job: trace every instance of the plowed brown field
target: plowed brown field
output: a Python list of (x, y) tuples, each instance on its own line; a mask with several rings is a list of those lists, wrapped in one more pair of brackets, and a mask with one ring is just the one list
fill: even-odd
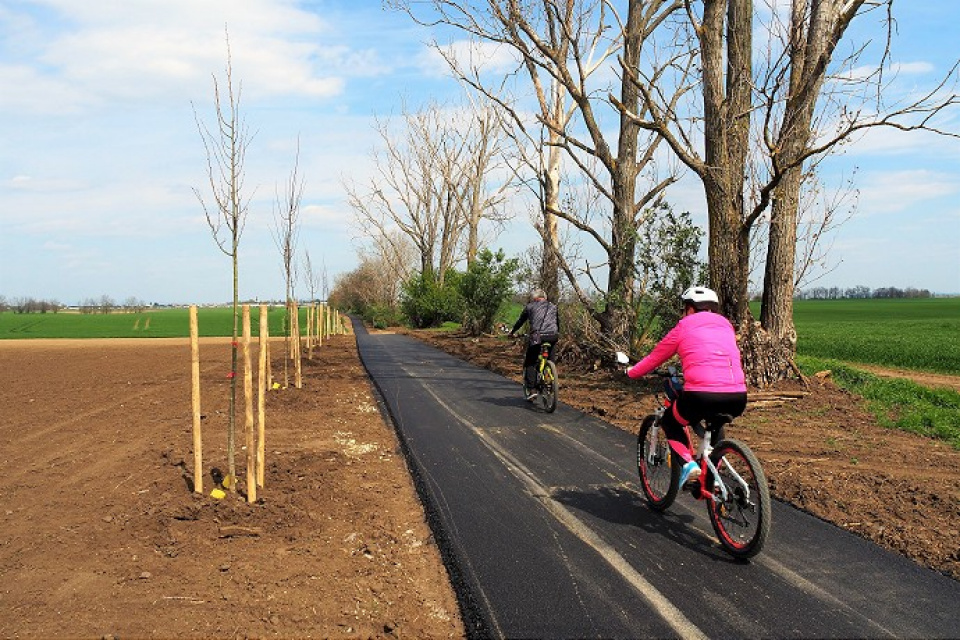
[[(4, 637), (462, 637), (456, 602), (392, 431), (381, 418), (351, 336), (335, 336), (304, 361), (304, 386), (268, 392), (266, 480), (255, 504), (245, 502), (242, 403), (238, 421), (239, 491), (220, 501), (210, 497), (212, 467), (226, 468), (226, 417), (230, 345), (226, 340), (204, 340), (201, 348), (204, 427), (205, 493), (193, 493), (189, 348), (185, 340), (0, 341), (0, 463), (3, 528), (0, 538), (0, 634)], [(753, 405), (737, 423), (735, 436), (748, 442), (761, 458), (777, 496), (931, 568), (960, 577), (960, 452), (926, 439), (880, 428), (859, 408), (857, 398), (817, 382), (805, 398), (774, 407)], [(578, 375), (561, 369), (561, 400), (631, 430), (652, 406), (652, 391), (602, 371)], [(417, 333), (419, 337), (443, 349), (515, 379), (519, 355), (508, 341)], [(274, 351), (274, 376), (283, 381), (279, 344)]]

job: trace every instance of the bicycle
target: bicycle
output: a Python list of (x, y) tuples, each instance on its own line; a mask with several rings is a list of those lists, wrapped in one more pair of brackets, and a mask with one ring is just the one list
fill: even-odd
[[(727, 438), (717, 441), (722, 427), (732, 422), (732, 415), (721, 414), (691, 427), (700, 440), (694, 460), (700, 465), (700, 477), (686, 484), (697, 501), (705, 501), (712, 526), (723, 548), (737, 559), (748, 559), (760, 553), (769, 533), (771, 522), (771, 503), (767, 481), (758, 459), (744, 442)], [(675, 368), (671, 367), (667, 371), (657, 370), (655, 374), (665, 379), (665, 399), (657, 394), (660, 407), (642, 420), (637, 441), (637, 462), (642, 488), (651, 509), (661, 513), (672, 505), (681, 490), (679, 483), (682, 464), (677, 460), (660, 425), (662, 417), (677, 395), (672, 391), (682, 384)], [(617, 352), (617, 362), (628, 365), (629, 360), (625, 354)]]
[[(539, 405), (547, 413), (553, 413), (557, 407), (558, 384), (558, 376), (556, 364), (550, 359), (550, 348), (552, 343), (543, 341), (540, 345), (540, 351), (537, 362), (537, 374), (535, 386), (531, 391), (524, 383), (523, 392), (526, 399), (534, 392), (538, 395), (532, 402)], [(521, 344), (525, 344), (525, 336), (518, 336), (521, 340)]]

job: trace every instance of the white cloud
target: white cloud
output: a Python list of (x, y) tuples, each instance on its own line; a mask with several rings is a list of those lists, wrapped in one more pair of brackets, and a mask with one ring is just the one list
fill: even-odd
[[(72, 113), (86, 107), (143, 101), (175, 103), (211, 93), (211, 73), (223, 76), (226, 58), (225, 29), (229, 31), (235, 82), (242, 82), (249, 98), (293, 97), (328, 98), (342, 94), (346, 76), (382, 74), (384, 67), (370, 50), (354, 51), (330, 38), (330, 28), (316, 14), (301, 10), (289, 1), (246, 0), (242, 2), (170, 0), (141, 0), (137, 2), (112, 3), (48, 0), (42, 4), (59, 12), (57, 25), (34, 26), (35, 40), (29, 51), (20, 51), (18, 61), (0, 66), (0, 83), (19, 90), (3, 92), (0, 108), (16, 112)], [(18, 25), (30, 22), (26, 17), (14, 15), (0, 21), (0, 36), (6, 37)]]
[(73, 86), (59, 77), (41, 75), (36, 69), (23, 65), (0, 64), (0, 87), (16, 87), (16, 90), (8, 90), (0, 91), (0, 111), (5, 112), (35, 115), (50, 114), (68, 114), (77, 112), (79, 109), (92, 103), (91, 97), (79, 87)]
[(450, 75), (450, 68), (444, 56), (452, 59), (464, 70), (476, 69), (482, 74), (502, 74), (511, 72), (518, 67), (517, 54), (511, 47), (495, 43), (458, 40), (446, 45), (440, 45), (442, 53), (432, 46), (425, 47), (417, 57), (417, 65), (424, 74), (440, 77)]
[(859, 210), (864, 216), (903, 212), (922, 211), (927, 203), (941, 198), (952, 197), (960, 192), (960, 183), (955, 175), (943, 174), (925, 169), (912, 170), (875, 172), (859, 181), (860, 197)]
[(892, 65), (892, 70), (899, 75), (922, 75), (932, 73), (936, 68), (934, 64), (924, 61), (919, 61), (915, 62), (903, 62)]
[(303, 207), (301, 219), (304, 227), (314, 227), (329, 230), (333, 230), (344, 231), (348, 229), (352, 221), (353, 217), (352, 211), (345, 204), (339, 207), (328, 205), (319, 205), (307, 205)]

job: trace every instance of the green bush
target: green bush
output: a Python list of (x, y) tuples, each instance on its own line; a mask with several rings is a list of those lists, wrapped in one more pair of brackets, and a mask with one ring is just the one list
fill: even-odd
[(403, 284), (401, 296), (401, 309), (413, 327), (418, 328), (436, 327), (446, 321), (457, 321), (461, 318), (462, 302), (458, 289), (459, 274), (451, 269), (445, 276), (442, 286), (432, 274), (415, 274)]
[(365, 321), (369, 322), (374, 328), (383, 329), (402, 324), (403, 318), (401, 311), (397, 308), (392, 306), (379, 304), (367, 305), (362, 314)]
[(488, 249), (483, 249), (459, 280), (458, 290), (463, 303), (463, 326), (473, 336), (491, 332), (499, 311), (505, 300), (512, 295), (512, 280), (520, 264), (517, 258), (506, 259), (502, 249), (495, 254)]
[(679, 301), (680, 294), (688, 287), (706, 281), (706, 265), (698, 260), (701, 244), (702, 230), (694, 224), (688, 211), (677, 215), (668, 204), (660, 202), (649, 209), (650, 221), (641, 229), (637, 241), (636, 261), (638, 279), (645, 284), (637, 298), (637, 327), (633, 349), (645, 343), (651, 346), (662, 338), (681, 318), (683, 309)]

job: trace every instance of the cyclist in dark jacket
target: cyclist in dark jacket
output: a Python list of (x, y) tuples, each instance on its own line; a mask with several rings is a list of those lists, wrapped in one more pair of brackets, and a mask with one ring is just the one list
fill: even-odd
[(529, 327), (524, 362), (524, 391), (528, 400), (533, 400), (536, 396), (537, 363), (540, 353), (540, 344), (549, 343), (548, 351), (551, 357), (554, 348), (559, 338), (559, 319), (556, 305), (548, 301), (545, 294), (542, 290), (538, 289), (532, 292), (530, 301), (525, 307), (510, 333), (512, 337), (525, 323), (529, 323)]

